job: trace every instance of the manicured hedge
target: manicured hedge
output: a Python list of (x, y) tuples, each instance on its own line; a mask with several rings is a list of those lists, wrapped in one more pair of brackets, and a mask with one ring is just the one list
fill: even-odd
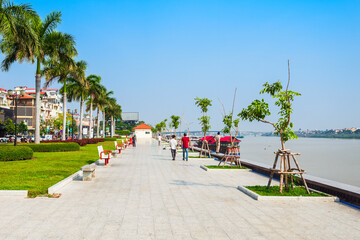
[(0, 161), (13, 161), (20, 160), (31, 159), (33, 155), (33, 151), (31, 148), (24, 146), (4, 146), (0, 148)]
[(115, 134), (122, 135), (130, 135), (131, 133), (131, 131), (127, 130), (115, 130)]
[(71, 142), (79, 144), (81, 146), (86, 146), (88, 144), (97, 144), (99, 142), (103, 142), (106, 140), (103, 138), (94, 138), (90, 139), (86, 139), (78, 140), (80, 139), (68, 140), (49, 140), (41, 141), (41, 143), (73, 143)]
[(72, 142), (69, 142), (65, 143), (50, 143), (42, 144), (44, 143), (38, 144), (27, 144), (25, 145), (29, 147), (35, 152), (56, 152), (75, 151), (79, 151), (80, 149), (80, 148), (79, 144)]

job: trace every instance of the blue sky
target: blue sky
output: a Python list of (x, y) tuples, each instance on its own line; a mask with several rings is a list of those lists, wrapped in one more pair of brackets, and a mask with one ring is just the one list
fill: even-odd
[[(220, 99), (230, 112), (234, 89), (238, 88), (235, 110), (237, 114), (254, 99), (264, 97), (272, 103), (272, 100), (258, 94), (264, 82), (280, 80), (285, 83), (287, 76), (287, 58), (291, 61), (291, 89), (303, 94), (295, 100), (293, 120), (296, 129), (322, 129), (352, 127), (360, 127), (359, 94), (360, 44), (360, 1), (240, 1), (211, 0), (145, 1), (47, 1), (29, 1), (42, 17), (54, 10), (63, 12), (63, 21), (58, 30), (72, 34), (76, 38), (79, 54), (78, 59), (88, 61), (88, 74), (97, 74), (102, 76), (104, 85), (115, 92), (115, 96), (124, 111), (140, 111), (140, 118), (148, 123), (155, 124), (172, 115), (182, 115), (184, 120), (191, 123), (190, 127), (194, 130), (200, 129), (197, 119), (201, 114), (194, 104), (194, 97), (208, 97), (214, 101), (210, 111), (212, 130), (222, 129)], [(0, 72), (0, 87), (8, 89), (21, 85), (34, 87), (35, 65), (23, 63), (13, 65), (9, 72)], [(241, 130), (272, 130), (270, 126), (259, 123), (241, 122)], [(273, 115), (269, 120), (276, 119), (277, 108), (273, 108)], [(71, 104), (73, 108), (79, 104)]]

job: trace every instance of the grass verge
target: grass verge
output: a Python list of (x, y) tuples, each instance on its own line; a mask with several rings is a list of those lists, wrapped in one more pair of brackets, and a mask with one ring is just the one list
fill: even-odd
[(306, 189), (302, 186), (296, 186), (293, 190), (291, 187), (288, 192), (283, 189), (283, 193), (282, 194), (279, 192), (280, 188), (279, 186), (271, 186), (268, 190), (266, 186), (246, 186), (246, 188), (262, 196), (295, 196), (314, 197), (328, 197), (330, 196), (324, 193), (316, 192), (310, 190), (310, 194), (307, 194)]
[(213, 158), (209, 158), (208, 156), (200, 156), (202, 157), (196, 156), (187, 156), (190, 158), (200, 158), (207, 159), (211, 159)]
[(243, 169), (247, 169), (246, 167), (242, 166), (241, 167), (241, 168), (237, 166), (234, 166), (232, 167), (228, 165), (224, 166), (210, 165), (205, 165), (205, 167), (207, 167), (209, 169), (238, 169), (236, 170)]
[(28, 160), (5, 162), (0, 161), (0, 190), (28, 190), (29, 197), (34, 197), (38, 195), (46, 194), (49, 187), (64, 179), (79, 170), (83, 166), (95, 162), (98, 158), (98, 153), (97, 146), (102, 145), (105, 150), (114, 150), (114, 143), (109, 141), (110, 142), (103, 142), (96, 144), (89, 144), (83, 147), (80, 147), (80, 151), (66, 152), (34, 152), (33, 159)]

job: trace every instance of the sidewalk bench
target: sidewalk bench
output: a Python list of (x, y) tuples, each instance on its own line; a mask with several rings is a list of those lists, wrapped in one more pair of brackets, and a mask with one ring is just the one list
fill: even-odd
[(112, 156), (112, 151), (110, 150), (105, 150), (104, 152), (103, 147), (102, 145), (100, 146), (98, 146), (98, 151), (100, 160), (105, 160), (105, 167), (109, 162), (109, 160)]
[(117, 144), (117, 141), (114, 141), (115, 147), (117, 151), (118, 149), (119, 153), (120, 154), (121, 154), (122, 146), (124, 145), (120, 144)]
[(83, 172), (83, 176), (82, 180), (85, 181), (91, 181), (94, 177), (95, 179), (95, 167), (92, 163), (92, 165), (86, 165), (81, 168), (82, 172)]

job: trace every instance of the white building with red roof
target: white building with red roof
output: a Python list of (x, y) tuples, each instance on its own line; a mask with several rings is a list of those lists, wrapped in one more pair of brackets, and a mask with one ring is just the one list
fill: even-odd
[(151, 126), (149, 126), (145, 124), (141, 124), (138, 126), (133, 128), (133, 130), (138, 140), (139, 139), (151, 139), (152, 135)]

